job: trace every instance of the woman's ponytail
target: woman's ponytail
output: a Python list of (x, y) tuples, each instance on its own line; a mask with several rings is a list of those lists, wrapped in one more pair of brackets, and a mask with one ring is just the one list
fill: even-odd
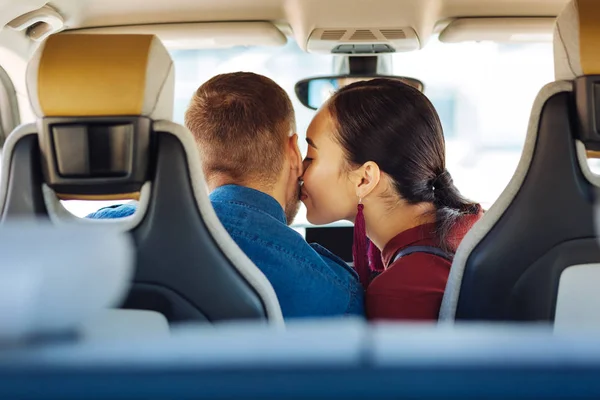
[(443, 250), (449, 253), (454, 253), (453, 239), (451, 236), (453, 228), (460, 219), (465, 215), (477, 213), (479, 208), (477, 204), (469, 201), (462, 196), (456, 187), (449, 172), (445, 170), (432, 181), (433, 203), (436, 209), (436, 228), (438, 239)]

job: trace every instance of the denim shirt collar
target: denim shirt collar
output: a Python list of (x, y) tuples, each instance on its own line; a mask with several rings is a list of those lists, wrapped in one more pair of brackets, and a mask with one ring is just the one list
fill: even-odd
[(242, 186), (234, 185), (225, 185), (215, 189), (209, 196), (210, 200), (216, 202), (232, 202), (241, 203), (253, 208), (257, 209), (269, 215), (283, 223), (287, 223), (285, 212), (279, 203), (271, 196), (257, 190)]

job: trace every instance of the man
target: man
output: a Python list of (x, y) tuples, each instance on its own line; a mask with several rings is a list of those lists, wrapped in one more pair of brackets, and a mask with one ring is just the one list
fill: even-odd
[[(194, 95), (185, 117), (185, 124), (194, 136), (199, 150), (212, 204), (219, 219), (236, 243), (268, 278), (277, 294), (285, 318), (331, 316), (348, 314), (363, 315), (363, 291), (355, 272), (343, 261), (318, 245), (310, 245), (296, 232), (287, 225), (293, 221), (299, 207), (299, 178), (302, 173), (302, 158), (298, 147), (293, 106), (286, 92), (273, 81), (263, 76), (250, 73), (233, 73), (216, 76), (201, 86)], [(125, 216), (135, 211), (135, 206), (127, 205), (102, 209), (87, 217), (92, 218), (112, 218)]]

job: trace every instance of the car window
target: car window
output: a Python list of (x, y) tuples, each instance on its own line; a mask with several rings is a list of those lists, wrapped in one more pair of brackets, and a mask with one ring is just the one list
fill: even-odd
[[(553, 80), (553, 59), (551, 43), (506, 45), (489, 42), (445, 44), (433, 38), (422, 51), (392, 54), (394, 74), (410, 76), (420, 79), (426, 84), (425, 92), (437, 109), (443, 125), (447, 146), (447, 164), (456, 184), (464, 195), (481, 203), (486, 209), (496, 200), (508, 183), (516, 168), (523, 146), (531, 107), (536, 95), (543, 85)], [(309, 54), (302, 51), (291, 39), (285, 47), (241, 47), (225, 49), (178, 50), (171, 51), (176, 70), (174, 121), (183, 124), (185, 111), (194, 92), (198, 86), (216, 74), (239, 71), (255, 72), (272, 78), (289, 93), (296, 111), (301, 150), (306, 151), (304, 136), (314, 112), (301, 105), (294, 94), (294, 86), (297, 81), (306, 77), (332, 74), (334, 66), (333, 56)], [(74, 213), (83, 216), (95, 209), (91, 206), (80, 203), (68, 206)], [(301, 208), (295, 226), (306, 226), (305, 208)]]

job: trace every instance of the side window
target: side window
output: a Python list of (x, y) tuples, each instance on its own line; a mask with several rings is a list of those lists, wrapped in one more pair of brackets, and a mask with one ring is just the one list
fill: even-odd
[(15, 89), (6, 71), (0, 67), (0, 147), (2, 147), (7, 136), (20, 123), (19, 110)]

